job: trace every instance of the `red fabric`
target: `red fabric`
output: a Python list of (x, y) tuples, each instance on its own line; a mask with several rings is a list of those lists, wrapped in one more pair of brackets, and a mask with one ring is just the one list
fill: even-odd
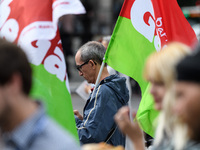
[(120, 13), (120, 16), (130, 19), (130, 11), (132, 6), (135, 1), (136, 0), (125, 0)]
[[(161, 38), (161, 35), (159, 35), (161, 39), (162, 44), (162, 46), (166, 44), (167, 42), (176, 41), (184, 43), (190, 46), (194, 46), (197, 42), (197, 39), (195, 34), (192, 28), (184, 16), (176, 0), (151, 0), (153, 6), (155, 18), (153, 19), (156, 25), (156, 20), (160, 17), (162, 17), (162, 26), (160, 27), (156, 26), (156, 31), (159, 31), (160, 34), (166, 33), (166, 37), (165, 38)], [(120, 16), (126, 18), (131, 19), (131, 8), (134, 3), (139, 0), (125, 0), (120, 13)], [(146, 12), (143, 17), (145, 23), (148, 25), (148, 21), (150, 17), (152, 17), (150, 13)]]
[[(10, 6), (11, 10), (10, 14), (7, 20), (11, 18), (15, 18), (17, 21), (19, 25), (19, 33), (21, 33), (21, 32), (24, 28), (25, 27), (31, 23), (35, 22), (36, 21), (52, 21), (52, 9), (48, 9), (51, 8), (52, 8), (52, 1), (49, 1), (41, 2), (41, 0), (31, 0), (33, 1), (27, 0), (15, 0), (11, 2), (9, 6)], [(17, 39), (15, 40), (17, 41), (19, 37), (20, 34), (19, 34)]]
[[(15, 43), (17, 43), (19, 39), (19, 37), (21, 33), (24, 28), (32, 23), (39, 21), (51, 21), (52, 23), (52, 1), (41, 2), (40, 0), (13, 0), (9, 5), (10, 9), (10, 13), (7, 19), (8, 20), (13, 18), (16, 19), (17, 23), (18, 23), (19, 29), (17, 37), (15, 41)], [(51, 43), (51, 45), (42, 62), (42, 64), (44, 64), (44, 60), (49, 56), (52, 55), (56, 55), (60, 60), (61, 58), (53, 52), (57, 46), (62, 52), (62, 46), (60, 40), (60, 35), (58, 30), (57, 29), (55, 37), (51, 40), (49, 40)], [(37, 40), (31, 42), (32, 46), (36, 48), (38, 47), (36, 43), (37, 43)], [(41, 26), (41, 28), (51, 28), (53, 27), (47, 26)], [(55, 1), (57, 0), (53, 0)]]
[[(154, 3), (155, 16), (157, 17), (162, 16), (163, 18), (163, 22), (164, 28), (167, 34), (168, 41), (177, 41), (182, 42), (190, 46), (195, 46), (193, 45), (197, 43), (197, 39), (195, 34), (192, 28), (189, 23), (186, 19), (176, 0), (155, 0)], [(158, 9), (155, 9), (156, 8)]]

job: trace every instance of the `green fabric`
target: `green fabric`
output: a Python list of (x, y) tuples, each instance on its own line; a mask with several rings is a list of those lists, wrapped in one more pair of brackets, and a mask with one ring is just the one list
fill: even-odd
[(41, 99), (45, 104), (46, 105), (48, 114), (54, 119), (62, 126), (69, 131), (78, 141), (78, 137), (73, 110), (70, 93), (68, 91), (65, 84), (65, 81), (60, 81), (56, 76), (49, 73), (45, 70), (44, 65), (34, 66), (36, 65), (31, 64), (33, 71), (33, 86), (31, 92), (31, 96), (36, 99)]
[(145, 92), (142, 97), (142, 99), (140, 103), (139, 108), (137, 112), (137, 120), (139, 121), (140, 125), (144, 131), (145, 132), (152, 136), (153, 137), (154, 137), (155, 131), (155, 122), (154, 122), (157, 117), (159, 113), (158, 111), (154, 109), (154, 101), (152, 96), (149, 92), (149, 86), (150, 88), (149, 83), (145, 91)]
[(154, 135), (153, 120), (157, 117), (158, 113), (158, 112), (154, 110), (154, 104), (152, 98), (147, 90), (148, 82), (146, 82), (143, 78), (143, 70), (146, 59), (151, 53), (155, 51), (155, 48), (153, 42), (151, 43), (142, 35), (138, 32), (136, 31), (131, 22), (131, 20), (120, 16), (119, 17), (117, 22), (113, 33), (107, 50), (105, 55), (105, 59), (104, 62), (105, 62), (110, 66), (116, 70), (131, 77), (135, 80), (137, 81), (140, 86), (142, 93), (142, 99), (138, 110), (137, 117), (138, 121), (139, 121), (142, 128), (145, 132), (152, 136)]

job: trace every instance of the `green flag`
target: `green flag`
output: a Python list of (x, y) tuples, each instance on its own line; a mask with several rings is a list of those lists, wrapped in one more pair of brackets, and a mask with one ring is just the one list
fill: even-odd
[(131, 77), (136, 80), (139, 84), (142, 92), (142, 97), (137, 114), (137, 118), (143, 130), (150, 135), (154, 137), (154, 129), (153, 125), (154, 119), (160, 114), (154, 108), (154, 102), (152, 97), (149, 93), (149, 84), (143, 78), (143, 70), (147, 57), (153, 52), (160, 49), (164, 46), (170, 41), (179, 41), (191, 45), (196, 41), (196, 37), (193, 30), (189, 24), (186, 20), (177, 3), (176, 0), (159, 0), (155, 1), (147, 0), (125, 0), (110, 41), (108, 48), (106, 52), (104, 61), (110, 66), (116, 70)]

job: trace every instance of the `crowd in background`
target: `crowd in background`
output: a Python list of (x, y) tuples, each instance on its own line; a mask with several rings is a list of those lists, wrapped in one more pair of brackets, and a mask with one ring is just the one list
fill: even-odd
[[(200, 149), (200, 134), (199, 130), (200, 122), (199, 115), (200, 111), (200, 46), (197, 44), (191, 48), (181, 43), (175, 42), (170, 44), (161, 51), (151, 54), (147, 59), (144, 70), (144, 78), (151, 83), (150, 92), (155, 100), (155, 109), (161, 112), (156, 121), (156, 129), (155, 138), (149, 138), (152, 142), (146, 146), (144, 133), (141, 129), (136, 117), (136, 112), (131, 112), (130, 108), (126, 106), (131, 96), (127, 89), (124, 77), (120, 77), (118, 72), (111, 75), (105, 64), (97, 89), (91, 89), (91, 93), (86, 103), (83, 116), (78, 111), (74, 111), (77, 128), (81, 145), (92, 143), (104, 142), (116, 146), (120, 145), (125, 146), (125, 134), (129, 137), (133, 145), (135, 150), (151, 149), (158, 150), (162, 149), (167, 150), (179, 150), (188, 149), (195, 150)], [(0, 120), (0, 128), (1, 132), (0, 149), (28, 149), (32, 150), (39, 149), (80, 149), (79, 145), (69, 133), (64, 130), (47, 115), (43, 103), (39, 100), (33, 101), (29, 94), (32, 84), (32, 71), (30, 65), (26, 56), (21, 48), (4, 40), (0, 39), (0, 69), (3, 70), (0, 74), (0, 97), (1, 101)], [(75, 57), (76, 69), (78, 69), (78, 74), (83, 77), (90, 83), (95, 83), (107, 47), (102, 45), (103, 35), (111, 35), (123, 1), (119, 0), (102, 3), (98, 3), (99, 9), (94, 1), (90, 0), (88, 1), (82, 1), (86, 9), (87, 13), (83, 15), (67, 15), (60, 18), (59, 28), (68, 71), (69, 79), (73, 76), (70, 71), (70, 67), (75, 67), (69, 65), (68, 57)], [(135, 94), (141, 94), (140, 87), (132, 78), (130, 82), (132, 87), (131, 91)], [(78, 44), (74, 45), (75, 38), (78, 38)], [(187, 2), (179, 2), (179, 4), (184, 6)], [(199, 18), (190, 21), (196, 23)], [(107, 16), (101, 11), (108, 11)], [(135, 121), (130, 119), (130, 112)], [(191, 1), (196, 4), (200, 1)], [(92, 90), (95, 91), (93, 96)], [(108, 97), (110, 101), (107, 101)]]

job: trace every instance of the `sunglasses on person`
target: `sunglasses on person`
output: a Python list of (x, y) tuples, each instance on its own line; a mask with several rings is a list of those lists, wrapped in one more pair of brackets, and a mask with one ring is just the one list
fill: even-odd
[(89, 60), (80, 65), (76, 65), (76, 69), (79, 71), (81, 71), (81, 69), (84, 65), (89, 64), (87, 63), (91, 60)]

